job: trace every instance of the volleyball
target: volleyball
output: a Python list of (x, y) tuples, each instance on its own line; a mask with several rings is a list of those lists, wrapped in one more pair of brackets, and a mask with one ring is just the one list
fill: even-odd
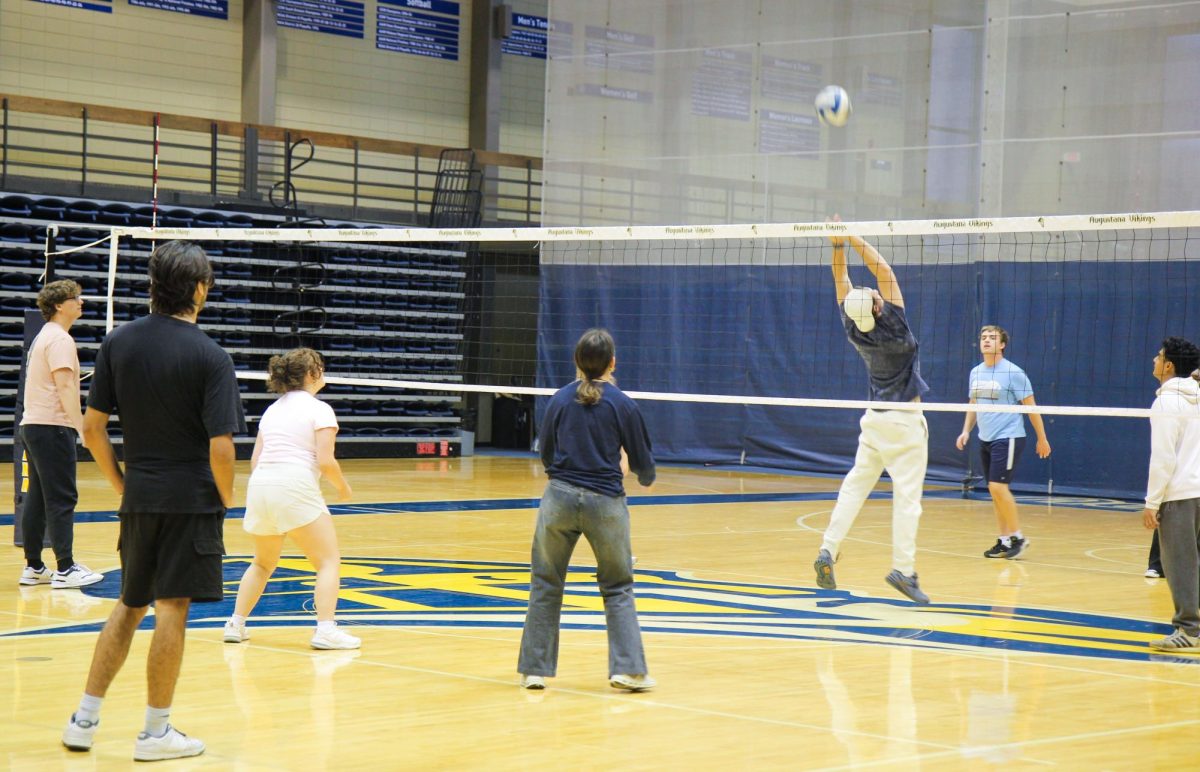
[(846, 91), (838, 85), (828, 85), (821, 90), (816, 97), (814, 105), (819, 119), (825, 125), (836, 127), (844, 126), (847, 122), (852, 111), (850, 99)]

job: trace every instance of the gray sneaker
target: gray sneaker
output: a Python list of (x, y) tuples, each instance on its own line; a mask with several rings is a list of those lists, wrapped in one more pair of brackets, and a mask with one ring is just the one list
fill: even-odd
[(834, 576), (833, 566), (835, 561), (828, 550), (821, 549), (814, 564), (814, 568), (816, 572), (816, 580), (817, 584), (820, 588), (829, 590), (836, 589), (836, 584)]
[(918, 575), (914, 573), (911, 577), (903, 575), (899, 570), (893, 569), (886, 577), (887, 583), (919, 605), (928, 605), (930, 601), (928, 596), (919, 588)]
[(1181, 629), (1176, 629), (1172, 634), (1161, 639), (1155, 640), (1149, 643), (1150, 648), (1161, 651), (1195, 651), (1200, 650), (1200, 639), (1188, 635)]

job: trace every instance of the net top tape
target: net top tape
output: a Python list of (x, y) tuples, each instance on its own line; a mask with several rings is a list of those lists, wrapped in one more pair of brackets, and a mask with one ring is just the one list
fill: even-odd
[[(1146, 418), (1161, 414), (1147, 408), (1061, 406), (1047, 405), (993, 405), (956, 403), (909, 402), (905, 403), (817, 398), (797, 398), (635, 391), (622, 389), (623, 393), (634, 399), (661, 401), (790, 407), (890, 410), (917, 412), (945, 412), (958, 413), (975, 412), (1118, 418)], [(432, 391), (466, 392), (552, 396), (557, 392), (557, 388), (479, 385), (430, 381), (414, 381), (336, 376), (326, 376), (327, 383), (361, 386)], [(244, 380), (266, 381), (269, 376), (266, 372), (238, 371), (235, 376)], [(1172, 419), (1181, 417), (1200, 420), (1200, 413), (1183, 415), (1171, 413)]]
[(491, 242), (613, 241), (814, 238), (837, 236), (910, 236), (1081, 231), (1200, 227), (1200, 211), (1133, 213), (1015, 217), (813, 223), (791, 223), (584, 227), (580, 226), (459, 229), (408, 228), (180, 228), (114, 227), (111, 235), (150, 240), (184, 239), (202, 241), (335, 242), (381, 243), (486, 241)]

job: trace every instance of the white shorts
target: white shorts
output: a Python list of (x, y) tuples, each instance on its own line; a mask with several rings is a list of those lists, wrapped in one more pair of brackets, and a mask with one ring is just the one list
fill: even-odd
[(281, 535), (311, 523), (328, 510), (319, 488), (318, 477), (311, 469), (291, 464), (258, 465), (251, 476), (248, 486), (246, 511), (243, 523), (244, 531), (254, 535)]

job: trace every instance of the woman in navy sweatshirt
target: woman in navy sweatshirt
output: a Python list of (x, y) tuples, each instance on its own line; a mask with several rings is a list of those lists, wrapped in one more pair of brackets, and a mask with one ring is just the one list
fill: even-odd
[(541, 458), (550, 479), (539, 508), (531, 556), (530, 600), (522, 638), (518, 667), (524, 689), (545, 689), (545, 677), (554, 677), (557, 667), (560, 617), (569, 559), (581, 534), (588, 539), (597, 560), (596, 576), (605, 609), (609, 649), (609, 682), (614, 688), (643, 692), (656, 684), (648, 675), (634, 601), (629, 515), (623, 484), (625, 459), (642, 486), (649, 487), (655, 481), (655, 468), (649, 436), (637, 405), (616, 386), (612, 375), (616, 365), (614, 340), (605, 329), (591, 329), (584, 333), (575, 347), (576, 381), (558, 391), (550, 400), (539, 433)]

